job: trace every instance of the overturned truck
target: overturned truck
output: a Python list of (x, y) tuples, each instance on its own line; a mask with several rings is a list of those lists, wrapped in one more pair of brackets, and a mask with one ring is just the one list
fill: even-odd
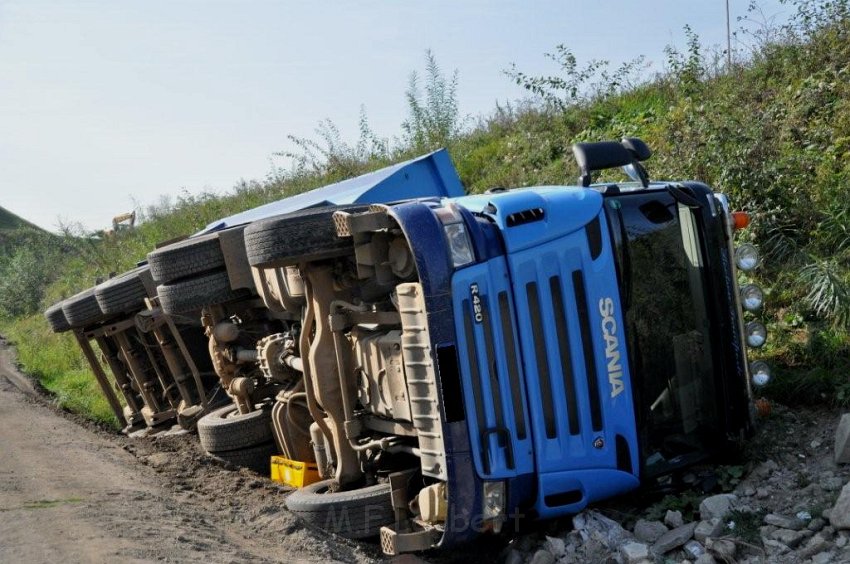
[[(577, 512), (588, 504), (623, 492), (737, 446), (753, 428), (752, 388), (766, 383), (771, 373), (763, 361), (749, 362), (746, 349), (763, 345), (767, 331), (756, 319), (763, 297), (758, 286), (738, 283), (760, 260), (752, 245), (732, 246), (736, 229), (747, 227), (747, 215), (731, 211), (725, 196), (698, 182), (651, 182), (643, 164), (652, 155), (642, 140), (577, 144), (573, 148), (581, 173), (578, 186), (535, 187), (461, 196), (460, 183), (444, 151), (215, 223), (205, 233), (149, 254), (163, 313), (200, 320), (207, 338), (210, 360), (231, 403), (197, 421), (201, 442), (212, 455), (229, 454), (267, 468), (270, 453), (294, 467), (315, 466), (319, 481), (300, 481), (285, 503), (307, 522), (352, 538), (378, 537), (387, 554), (451, 546), (485, 532), (499, 532), (510, 516), (549, 518)], [(630, 181), (592, 184), (595, 172), (623, 167)]]

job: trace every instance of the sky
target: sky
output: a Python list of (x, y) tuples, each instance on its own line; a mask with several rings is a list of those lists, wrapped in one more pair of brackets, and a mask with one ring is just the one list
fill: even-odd
[[(60, 224), (79, 224), (90, 231), (108, 227), (114, 215), (160, 201), (160, 196), (205, 191), (226, 192), (240, 180), (266, 178), (275, 152), (293, 148), (286, 136), (313, 137), (318, 121), (328, 118), (338, 125), (345, 139), (356, 140), (359, 109), (363, 105), (373, 129), (382, 137), (398, 136), (406, 113), (405, 92), (411, 71), (423, 69), (426, 50), (431, 48), (444, 72), (458, 71), (460, 112), (473, 117), (491, 112), (496, 102), (523, 98), (527, 93), (503, 74), (512, 62), (526, 74), (551, 74), (557, 69), (542, 55), (563, 42), (582, 61), (605, 58), (616, 64), (645, 54), (653, 72), (664, 70), (665, 45), (685, 46), (684, 26), (689, 23), (706, 45), (726, 45), (725, 0), (561, 1), (456, 0), (252, 1), (0, 0), (0, 205), (44, 228), (56, 230)], [(745, 13), (750, 0), (730, 0), (733, 30)], [(789, 11), (776, 0), (760, 1), (764, 14), (783, 16)]]

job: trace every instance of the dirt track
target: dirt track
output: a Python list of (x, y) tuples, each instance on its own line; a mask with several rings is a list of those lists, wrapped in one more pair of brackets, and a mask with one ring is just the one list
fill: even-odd
[(0, 562), (140, 562), (161, 561), (217, 563), (291, 561), (368, 561), (379, 556), (373, 547), (332, 539), (304, 529), (283, 507), (284, 492), (272, 483), (246, 471), (230, 471), (204, 458), (191, 436), (150, 439), (127, 439), (90, 427), (19, 391), (16, 386), (27, 380), (15, 370), (8, 350), (0, 343)]

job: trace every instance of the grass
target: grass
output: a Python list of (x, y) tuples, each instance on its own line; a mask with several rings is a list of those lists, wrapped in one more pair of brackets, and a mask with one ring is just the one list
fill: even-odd
[(73, 504), (82, 502), (83, 498), (74, 497), (69, 498), (52, 500), (38, 500), (27, 502), (18, 507), (0, 508), (0, 512), (12, 511), (21, 509), (26, 510), (30, 510), (47, 509), (67, 504)]
[(734, 523), (734, 527), (730, 530), (727, 529), (728, 533), (732, 536), (746, 542), (757, 546), (761, 546), (761, 539), (760, 528), (763, 524), (763, 519), (766, 514), (765, 510), (754, 511), (732, 510), (729, 515), (725, 520), (728, 523)]
[(26, 372), (37, 379), (41, 385), (52, 394), (55, 403), (61, 408), (84, 415), (94, 421), (118, 429), (119, 425), (81, 353), (74, 337), (70, 333), (56, 334), (52, 333), (41, 316), (37, 315), (22, 319), (0, 326), (0, 331), (15, 345), (18, 355), (18, 361)]
[(647, 511), (647, 519), (652, 520), (663, 520), (668, 510), (676, 511), (680, 511), (686, 521), (692, 521), (698, 519), (699, 515), (699, 506), (704, 496), (699, 491), (688, 489), (677, 493), (665, 495), (662, 499), (652, 504)]
[(761, 391), (765, 396), (786, 405), (791, 405), (847, 407), (850, 403), (850, 338), (846, 329), (835, 327), (817, 320), (790, 324), (780, 319), (768, 326), (770, 338), (764, 350), (759, 353), (773, 368), (773, 377), (770, 384)]

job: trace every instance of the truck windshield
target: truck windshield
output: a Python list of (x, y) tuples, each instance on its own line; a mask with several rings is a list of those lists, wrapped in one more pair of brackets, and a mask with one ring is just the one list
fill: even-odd
[(651, 476), (703, 457), (719, 436), (712, 356), (710, 321), (706, 297), (704, 263), (698, 216), (692, 209), (678, 202), (666, 190), (623, 194), (608, 198), (606, 207), (614, 238), (619, 248), (619, 270), (629, 337), (629, 347), (639, 428), (642, 438), (645, 476)]

